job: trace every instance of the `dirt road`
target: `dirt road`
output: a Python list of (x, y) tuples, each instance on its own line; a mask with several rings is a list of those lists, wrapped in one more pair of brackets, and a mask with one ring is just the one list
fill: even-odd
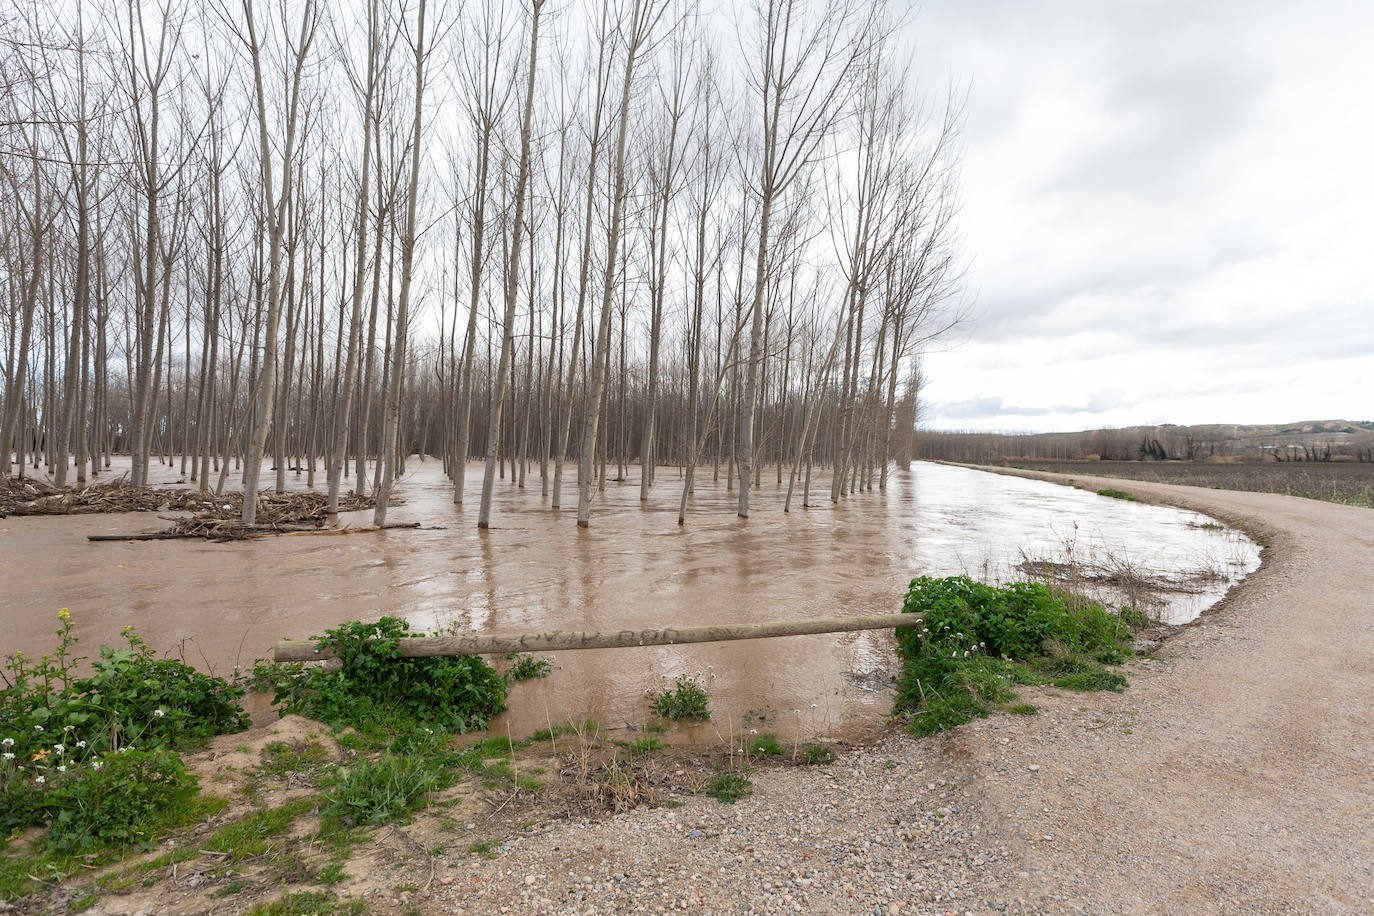
[(769, 770), (755, 775), (755, 795), (731, 807), (698, 797), (677, 810), (635, 811), (599, 823), (553, 825), (516, 838), (494, 860), (465, 863), (453, 874), (454, 885), (411, 903), (432, 912), (595, 913), (686, 911), (696, 913), (1374, 913), (1374, 512), (1286, 496), (1079, 478), (1082, 486), (1123, 488), (1145, 499), (1181, 504), (1244, 526), (1267, 545), (1265, 565), (1222, 604), (1130, 670), (1131, 685), (1123, 695), (1026, 691), (1041, 713), (1027, 717), (996, 716), (922, 742), (898, 733), (829, 767)]
[(1007, 733), (980, 723), (967, 731), (970, 766), (987, 770), (986, 805), (1022, 841), (1028, 877), (1017, 895), (1092, 912), (1374, 912), (1374, 511), (1291, 497), (1080, 477), (1081, 486), (1122, 488), (1143, 498), (1184, 505), (1243, 525), (1269, 546), (1265, 566), (1218, 608), (1162, 648), (1122, 696), (1061, 697), (1043, 704), (1044, 713)]

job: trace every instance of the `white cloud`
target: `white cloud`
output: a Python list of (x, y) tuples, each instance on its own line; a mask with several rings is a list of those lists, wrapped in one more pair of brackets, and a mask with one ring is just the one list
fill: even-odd
[(928, 357), (930, 420), (942, 428), (1052, 429), (1148, 422), (1268, 421), (1374, 416), (1374, 185), (1369, 156), (1374, 147), (1374, 40), (1374, 5), (1359, 3), (1145, 3), (1085, 5), (1051, 0), (939, 0), (925, 5), (916, 20), (917, 69), (927, 88), (946, 79), (969, 83), (964, 224), (979, 321), (962, 347)]

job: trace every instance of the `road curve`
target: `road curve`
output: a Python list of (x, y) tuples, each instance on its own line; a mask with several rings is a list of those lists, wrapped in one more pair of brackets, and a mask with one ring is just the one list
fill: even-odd
[(412, 900), (426, 913), (628, 913), (632, 912), (866, 914), (901, 916), (1085, 914), (1374, 914), (1374, 511), (1276, 495), (1078, 477), (1081, 486), (1123, 488), (1143, 499), (1185, 506), (1242, 526), (1267, 546), (1263, 567), (1149, 657), (1129, 664), (1126, 692), (1086, 694), (1026, 688), (1022, 698), (1040, 707), (1037, 716), (996, 715), (920, 741), (897, 729), (823, 767), (767, 767), (752, 773), (754, 794), (730, 806), (699, 795), (674, 808), (638, 809), (602, 820), (534, 823), (491, 860), (464, 860), (449, 885)]
[(1080, 486), (1122, 488), (1142, 499), (1185, 506), (1240, 525), (1267, 546), (1264, 565), (1215, 609), (1171, 640), (1133, 674), (1126, 694), (1049, 698), (1015, 736), (981, 722), (966, 730), (968, 766), (984, 769), (985, 810), (1018, 839), (1025, 864), (1009, 893), (1044, 911), (1150, 913), (1374, 913), (1374, 511), (1282, 495), (1078, 477)]

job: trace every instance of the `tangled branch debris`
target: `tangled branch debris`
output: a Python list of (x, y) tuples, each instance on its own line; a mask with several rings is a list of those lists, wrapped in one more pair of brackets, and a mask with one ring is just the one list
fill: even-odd
[[(195, 490), (133, 487), (123, 478), (77, 489), (60, 489), (40, 480), (0, 476), (0, 517), (108, 513), (144, 511), (190, 511), (192, 516), (180, 519), (164, 531), (134, 536), (93, 536), (92, 540), (198, 538), (213, 540), (234, 540), (278, 534), (311, 532), (322, 528), (327, 518), (327, 496), (314, 490), (282, 493), (260, 491), (256, 525), (249, 527), (240, 526), (243, 494), (232, 493), (219, 496)], [(339, 499), (340, 513), (373, 508), (375, 499), (350, 492)]]

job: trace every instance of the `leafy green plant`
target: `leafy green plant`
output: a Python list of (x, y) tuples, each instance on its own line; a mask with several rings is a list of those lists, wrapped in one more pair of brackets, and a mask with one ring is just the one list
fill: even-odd
[(695, 676), (685, 675), (677, 678), (673, 687), (663, 691), (649, 691), (647, 695), (654, 713), (672, 720), (706, 721), (710, 718), (709, 705), (709, 697)]
[(744, 772), (730, 770), (718, 772), (712, 776), (706, 787), (706, 791), (720, 802), (732, 804), (752, 792), (752, 782)]
[(35, 660), (19, 651), (8, 659), (0, 692), (0, 835), (32, 825), (49, 824), (49, 847), (66, 853), (144, 841), (159, 829), (158, 824), (185, 812), (197, 790), (174, 751), (203, 743), (209, 736), (241, 730), (250, 723), (237, 702), (243, 691), (220, 678), (205, 675), (177, 660), (156, 658), (152, 649), (127, 626), (123, 632), (128, 648), (101, 647), (91, 675), (76, 676), (85, 658), (76, 655), (77, 638), (69, 611), (60, 611), (56, 650)]
[(642, 755), (653, 751), (662, 749), (664, 745), (660, 739), (652, 735), (637, 738), (625, 744), (626, 749), (633, 755)]
[(316, 648), (335, 650), (343, 662), (337, 670), (321, 666), (257, 664), (253, 680), (273, 686), (275, 702), (289, 712), (299, 712), (338, 727), (350, 726), (383, 742), (428, 725), (461, 732), (480, 729), (505, 708), (508, 682), (479, 656), (402, 657), (397, 651), (398, 639), (424, 634), (412, 633), (407, 620), (385, 616), (375, 623), (347, 622), (315, 639)]
[(910, 713), (909, 728), (918, 736), (953, 727), (989, 713), (993, 705), (1007, 703), (1016, 697), (1016, 685), (1052, 683), (1070, 689), (1122, 689), (1125, 678), (1107, 670), (1103, 664), (1118, 664), (1130, 656), (1131, 622), (1096, 605), (1055, 591), (1040, 583), (1020, 582), (999, 589), (962, 576), (941, 579), (922, 577), (913, 580), (903, 605), (904, 612), (926, 614), (921, 626), (898, 629), (898, 646), (904, 662), (896, 711)]
[(107, 846), (127, 845), (147, 840), (152, 834), (155, 819), (190, 803), (197, 789), (195, 776), (187, 773), (180, 757), (172, 751), (127, 749), (106, 755), (79, 774), (59, 779), (46, 795), (43, 806), (51, 814), (47, 846), (59, 853), (74, 853)]
[(834, 760), (834, 754), (829, 746), (818, 744), (809, 744), (803, 753), (801, 759), (806, 765), (817, 765), (828, 764)]
[(91, 756), (136, 740), (142, 745), (179, 749), (198, 746), (211, 736), (244, 730), (250, 721), (237, 702), (244, 692), (221, 678), (206, 675), (175, 659), (157, 659), (152, 649), (128, 626), (122, 631), (129, 647), (117, 649), (102, 645), (91, 676), (77, 678), (76, 671), (86, 659), (75, 654), (78, 641), (70, 615), (64, 608), (59, 614), (58, 649), (33, 661), (21, 651), (10, 657), (2, 676), (6, 687), (0, 691), (0, 733), (12, 741), (5, 749), (21, 762), (59, 742), (67, 746), (69, 758), (77, 748)]
[(511, 683), (547, 677), (551, 673), (552, 663), (550, 659), (515, 653), (510, 653), (505, 657), (513, 662), (505, 673), (506, 680)]

